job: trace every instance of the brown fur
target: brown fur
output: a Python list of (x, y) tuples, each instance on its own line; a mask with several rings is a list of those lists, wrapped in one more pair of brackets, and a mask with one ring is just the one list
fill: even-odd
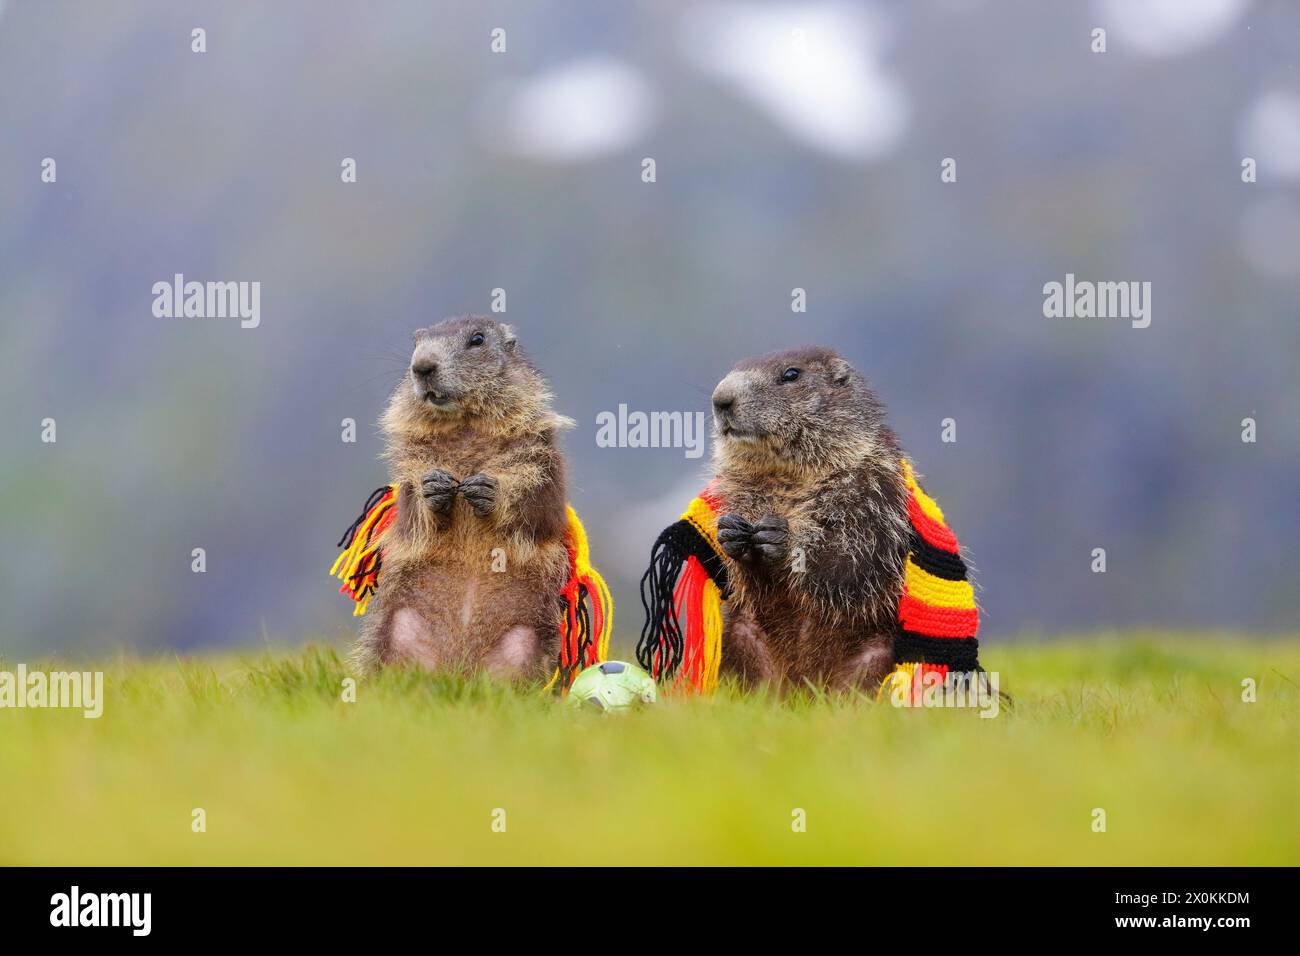
[[(565, 463), (556, 445), (557, 432), (573, 423), (551, 411), (551, 395), (543, 378), (518, 347), (511, 327), (483, 317), (467, 316), (447, 320), (417, 333), (411, 368), (395, 390), (380, 423), (386, 436), (391, 482), (399, 484), (398, 516), (385, 541), (379, 589), (368, 610), (353, 657), (366, 670), (390, 662), (409, 661), (431, 669), (471, 673), (483, 670), (500, 676), (528, 680), (548, 677), (559, 645), (557, 598), (567, 576)], [(483, 344), (471, 344), (476, 333), (483, 336)]]
[[(910, 532), (899, 443), (884, 419), (883, 407), (862, 376), (832, 350), (805, 347), (741, 362), (715, 389), (715, 466), (724, 512), (718, 525), (733, 594), (724, 607), (723, 670), (747, 682), (788, 686), (807, 683), (833, 689), (873, 689), (893, 666), (897, 607)], [(784, 371), (798, 369), (795, 381), (783, 381)], [(803, 571), (795, 565), (802, 552)]]

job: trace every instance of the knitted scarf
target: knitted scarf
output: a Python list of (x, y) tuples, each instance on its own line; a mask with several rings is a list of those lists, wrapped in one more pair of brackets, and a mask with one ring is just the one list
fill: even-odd
[[(614, 610), (612, 597), (602, 577), (591, 563), (586, 533), (574, 509), (566, 505), (568, 523), (565, 539), (569, 573), (565, 584), (557, 596), (561, 641), (555, 669), (547, 688), (557, 685), (566, 690), (580, 669), (606, 660)], [(331, 575), (342, 581), (340, 592), (355, 601), (354, 616), (364, 616), (370, 601), (377, 591), (383, 558), (382, 545), (384, 536), (397, 517), (397, 484), (382, 486), (371, 494), (360, 515), (346, 530), (337, 545), (343, 549), (331, 569)]]
[[(640, 583), (646, 618), (637, 648), (638, 662), (655, 677), (672, 689), (707, 693), (717, 686), (721, 658), (722, 606), (728, 596), (727, 567), (717, 540), (717, 522), (723, 508), (712, 484), (688, 505), (680, 519), (662, 532), (652, 548), (650, 565)], [(902, 467), (907, 489), (907, 509), (912, 531), (905, 567), (903, 590), (898, 604), (894, 669), (880, 686), (878, 697), (887, 694), (910, 705), (920, 704), (924, 687), (946, 680), (949, 673), (981, 672), (977, 654), (978, 612), (956, 537), (946, 525), (942, 511), (916, 482), (911, 464), (904, 459)]]

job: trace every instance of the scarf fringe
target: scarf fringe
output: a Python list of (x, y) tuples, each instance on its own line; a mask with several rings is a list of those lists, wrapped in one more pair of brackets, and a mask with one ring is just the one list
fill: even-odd
[(683, 662), (675, 680), (678, 687), (688, 687), (697, 692), (709, 693), (717, 688), (721, 657), (721, 590), (708, 576), (699, 560), (692, 556), (687, 561), (687, 565), (674, 590), (674, 610), (679, 619), (685, 614), (686, 623)]
[(706, 693), (716, 689), (721, 663), (722, 605), (726, 595), (726, 569), (716, 542), (717, 502), (708, 490), (693, 501), (679, 520), (661, 533), (652, 549), (651, 562), (641, 582), (641, 596), (646, 618), (637, 647), (638, 662), (668, 691)]
[(575, 678), (584, 668), (604, 661), (607, 656), (613, 618), (613, 599), (602, 577), (591, 564), (586, 533), (574, 509), (567, 506), (568, 524), (567, 546), (569, 554), (570, 570), (569, 580), (559, 597), (561, 620), (560, 649), (557, 665), (545, 689), (550, 689), (558, 685), (565, 694)]
[(640, 592), (646, 617), (636, 651), (638, 663), (658, 681), (673, 675), (681, 664), (684, 653), (684, 640), (677, 614), (677, 607), (673, 600), (674, 584), (678, 581), (687, 558), (665, 540), (666, 531), (653, 545), (650, 564), (640, 583)]
[(379, 575), (382, 564), (381, 538), (396, 518), (396, 499), (397, 485), (387, 485), (375, 490), (368, 499), (360, 515), (343, 534), (337, 545), (343, 549), (331, 569), (330, 574), (343, 582), (339, 591), (355, 601), (353, 616), (363, 616), (373, 595), (377, 592)]

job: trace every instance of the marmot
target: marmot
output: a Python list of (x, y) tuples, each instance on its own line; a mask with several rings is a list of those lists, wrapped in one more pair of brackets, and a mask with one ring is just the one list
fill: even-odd
[(900, 444), (885, 421), (883, 405), (858, 371), (830, 349), (807, 347), (740, 362), (714, 390), (716, 493), (723, 504), (718, 523), (718, 542), (726, 556), (731, 595), (724, 608), (721, 669), (746, 683), (769, 682), (778, 686), (809, 682), (834, 689), (874, 689), (894, 665), (894, 640), (911, 531)]
[(384, 540), (382, 577), (352, 657), (367, 670), (389, 661), (410, 661), (431, 669), (471, 673), (482, 669), (497, 676), (523, 680), (544, 679), (554, 667), (559, 641), (557, 597), (569, 573), (566, 549), (566, 468), (556, 442), (558, 432), (574, 423), (551, 410), (552, 395), (539, 371), (523, 354), (512, 327), (488, 318), (464, 315), (418, 331), (410, 365), (381, 419), (397, 504), (397, 517)]

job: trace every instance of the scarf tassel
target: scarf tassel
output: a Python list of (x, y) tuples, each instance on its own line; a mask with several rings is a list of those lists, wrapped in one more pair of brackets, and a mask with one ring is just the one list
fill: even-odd
[(637, 650), (638, 663), (659, 682), (673, 675), (681, 665), (684, 653), (684, 639), (678, 619), (674, 585), (679, 579), (686, 561), (686, 556), (672, 545), (665, 532), (652, 547), (650, 564), (640, 583), (641, 597), (646, 616)]
[(355, 603), (353, 616), (364, 616), (370, 600), (377, 591), (378, 579), (382, 564), (381, 539), (396, 517), (396, 485), (377, 488), (369, 497), (361, 514), (344, 533), (337, 546), (343, 549), (329, 573), (343, 582), (339, 589), (341, 594), (351, 597)]
[(591, 564), (588, 541), (583, 527), (575, 511), (567, 507), (568, 523), (567, 545), (569, 557), (569, 579), (560, 596), (560, 650), (557, 665), (545, 689), (550, 689), (558, 685), (565, 694), (579, 672), (586, 667), (603, 662), (607, 657), (613, 618), (613, 598), (601, 575)]
[(721, 661), (722, 607), (723, 593), (715, 577), (695, 553), (706, 540), (697, 527), (684, 519), (662, 533), (652, 550), (651, 562), (641, 582), (641, 593), (646, 619), (637, 649), (638, 662), (664, 687), (673, 691), (704, 693), (716, 690)]

